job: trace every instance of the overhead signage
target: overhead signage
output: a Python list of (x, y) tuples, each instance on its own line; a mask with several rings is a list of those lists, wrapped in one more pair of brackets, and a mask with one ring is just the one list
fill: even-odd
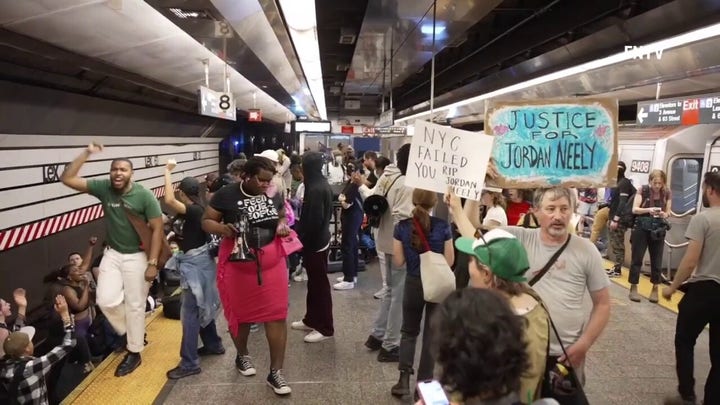
[(377, 127), (391, 127), (394, 123), (394, 109), (388, 109), (380, 114), (377, 125)]
[(480, 199), (493, 142), (493, 137), (418, 120), (415, 125), (416, 133), (412, 139), (406, 177), (405, 185), (412, 187), (444, 193), (450, 188), (460, 197), (475, 200)]
[(720, 123), (720, 93), (701, 95), (689, 97), (665, 99), (639, 102), (637, 105), (637, 124), (641, 126), (674, 125), (690, 125)]
[(500, 188), (568, 187), (603, 187), (615, 185), (617, 172), (617, 128), (618, 105), (616, 100), (598, 99), (501, 102), (488, 109), (485, 133), (496, 136), (492, 154), (499, 176), (495, 181)]
[(235, 102), (232, 94), (219, 92), (214, 91), (201, 85), (198, 92), (199, 96), (198, 107), (201, 115), (224, 119), (234, 121), (236, 121), (236, 111)]
[(341, 133), (344, 134), (353, 134), (354, 132), (354, 127), (352, 126), (341, 126)]
[(260, 109), (249, 109), (248, 112), (248, 121), (251, 122), (261, 122), (262, 120), (262, 113)]
[(407, 135), (407, 127), (387, 127), (383, 128), (371, 127), (363, 127), (363, 135)]
[(294, 121), (295, 132), (298, 133), (304, 132), (321, 133), (331, 133), (331, 121)]

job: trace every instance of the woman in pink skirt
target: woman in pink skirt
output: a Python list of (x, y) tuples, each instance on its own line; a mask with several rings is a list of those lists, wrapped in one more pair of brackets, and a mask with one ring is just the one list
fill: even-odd
[[(288, 307), (288, 294), (286, 258), (279, 237), (290, 233), (286, 221), (282, 196), (278, 192), (272, 197), (266, 195), (276, 171), (274, 163), (268, 159), (260, 156), (254, 156), (246, 161), (241, 182), (227, 185), (214, 194), (206, 210), (203, 220), (203, 230), (224, 236), (219, 249), (217, 269), (217, 284), (224, 311), (237, 352), (236, 367), (243, 376), (254, 376), (256, 372), (247, 348), (250, 325), (254, 323), (264, 323), (271, 356), (271, 369), (266, 381), (277, 395), (288, 395), (291, 391), (282, 373), (287, 334), (286, 323)], [(247, 255), (240, 260), (237, 243), (244, 234), (248, 249), (239, 249)]]

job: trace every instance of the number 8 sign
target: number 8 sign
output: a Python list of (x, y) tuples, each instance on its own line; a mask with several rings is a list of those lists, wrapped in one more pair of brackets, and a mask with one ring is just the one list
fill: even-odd
[(631, 165), (630, 172), (641, 173), (649, 173), (650, 169), (650, 161), (642, 160), (632, 160)]

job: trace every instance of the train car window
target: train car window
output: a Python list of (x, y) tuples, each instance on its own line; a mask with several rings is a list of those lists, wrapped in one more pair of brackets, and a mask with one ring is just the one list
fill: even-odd
[(703, 158), (679, 158), (674, 160), (671, 166), (670, 181), (670, 185), (672, 192), (672, 209), (673, 213), (680, 215), (689, 211), (695, 208), (697, 204), (701, 178), (701, 170), (703, 163)]

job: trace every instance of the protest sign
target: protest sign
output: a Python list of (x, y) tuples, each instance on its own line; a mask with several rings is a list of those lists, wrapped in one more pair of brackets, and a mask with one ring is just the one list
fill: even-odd
[(483, 186), (494, 138), (481, 133), (466, 131), (417, 120), (415, 124), (415, 132), (412, 139), (406, 181), (407, 186), (444, 193), (451, 187), (458, 196), (474, 200), (479, 200)]
[(485, 133), (496, 137), (492, 154), (499, 176), (493, 182), (502, 188), (528, 188), (562, 186), (567, 187), (611, 187), (615, 185), (617, 172), (617, 101), (602, 99), (574, 99), (570, 100), (501, 102), (486, 110)]

